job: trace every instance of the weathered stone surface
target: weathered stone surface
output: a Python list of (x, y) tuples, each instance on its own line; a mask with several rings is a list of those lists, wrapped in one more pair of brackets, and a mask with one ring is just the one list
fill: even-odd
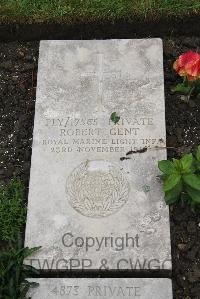
[(156, 278), (152, 279), (148, 278), (93, 278), (81, 278), (77, 279), (63, 278), (57, 278), (52, 279), (48, 278), (42, 279), (33, 279), (31, 280), (37, 282), (41, 285), (38, 288), (32, 289), (29, 293), (32, 299), (56, 299), (65, 298), (74, 299), (72, 298), (81, 299), (95, 298), (98, 299), (111, 299), (109, 298), (118, 299), (129, 299), (127, 298), (136, 299), (172, 299), (172, 287), (170, 279), (160, 279)]
[[(166, 158), (165, 141), (165, 120), (162, 51), (162, 42), (158, 39), (144, 40), (66, 41), (41, 41), (33, 145), (32, 160), (25, 245), (31, 247), (41, 245), (42, 249), (27, 262), (38, 268), (48, 269), (171, 269), (171, 263), (169, 221), (168, 209), (165, 205), (156, 161)], [(115, 124), (110, 120), (110, 116), (115, 110), (120, 117), (119, 123)]]

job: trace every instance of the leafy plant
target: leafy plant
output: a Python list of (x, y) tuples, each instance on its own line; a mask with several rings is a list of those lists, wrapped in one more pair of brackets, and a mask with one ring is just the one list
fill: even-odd
[(33, 276), (33, 274), (39, 274), (37, 270), (31, 266), (23, 264), (24, 259), (36, 252), (41, 247), (29, 248), (22, 248), (22, 243), (20, 238), (15, 247), (12, 246), (7, 250), (0, 252), (0, 298), (5, 299), (22, 299), (26, 298), (26, 296), (30, 287), (35, 287), (39, 284), (32, 282), (30, 282), (25, 278)]
[(0, 186), (0, 239), (8, 241), (10, 240), (14, 241), (15, 236), (21, 231), (22, 227), (25, 223), (26, 215), (26, 208), (24, 200), (24, 187), (21, 181), (17, 179), (12, 179), (9, 184)]
[(158, 164), (159, 169), (163, 172), (162, 178), (164, 183), (163, 185), (163, 189), (165, 193), (165, 200), (167, 204), (172, 204), (176, 202), (181, 199), (185, 200), (193, 206), (191, 207), (200, 206), (200, 144), (194, 157), (191, 153), (183, 156), (180, 160), (174, 158), (172, 161), (166, 160), (159, 161)]
[(116, 112), (114, 112), (112, 113), (110, 118), (113, 123), (116, 124), (119, 122), (120, 118), (120, 116), (118, 116)]
[(172, 89), (173, 92), (177, 92), (182, 94), (186, 96), (186, 101), (188, 102), (192, 96), (196, 98), (200, 98), (200, 80), (198, 79), (199, 80), (189, 81), (185, 76), (183, 83), (179, 83), (178, 85), (173, 88)]

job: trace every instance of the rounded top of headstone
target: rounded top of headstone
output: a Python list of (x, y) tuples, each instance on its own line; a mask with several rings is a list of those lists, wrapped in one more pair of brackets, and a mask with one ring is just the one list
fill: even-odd
[(127, 201), (129, 192), (129, 186), (128, 182), (119, 166), (112, 163), (108, 161), (100, 160), (94, 161), (86, 161), (82, 163), (74, 169), (67, 179), (66, 188), (66, 192), (68, 196), (68, 199), (72, 207), (78, 212), (83, 215), (88, 217), (99, 218), (108, 216), (120, 210)]

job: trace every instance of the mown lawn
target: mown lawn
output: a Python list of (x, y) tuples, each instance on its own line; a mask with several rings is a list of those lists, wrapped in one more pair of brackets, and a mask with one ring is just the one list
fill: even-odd
[(46, 20), (59, 17), (63, 17), (69, 23), (76, 21), (100, 21), (113, 20), (113, 21), (125, 18), (130, 20), (137, 17), (142, 18), (157, 18), (161, 16), (197, 14), (200, 14), (200, 0), (0, 0), (0, 16), (3, 17), (29, 17), (35, 20)]

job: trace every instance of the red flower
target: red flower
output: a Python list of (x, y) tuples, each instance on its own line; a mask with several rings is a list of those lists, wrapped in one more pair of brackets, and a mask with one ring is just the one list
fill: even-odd
[(175, 62), (173, 66), (173, 67), (180, 76), (185, 76), (190, 81), (200, 79), (200, 54), (190, 51), (180, 56), (179, 57)]

